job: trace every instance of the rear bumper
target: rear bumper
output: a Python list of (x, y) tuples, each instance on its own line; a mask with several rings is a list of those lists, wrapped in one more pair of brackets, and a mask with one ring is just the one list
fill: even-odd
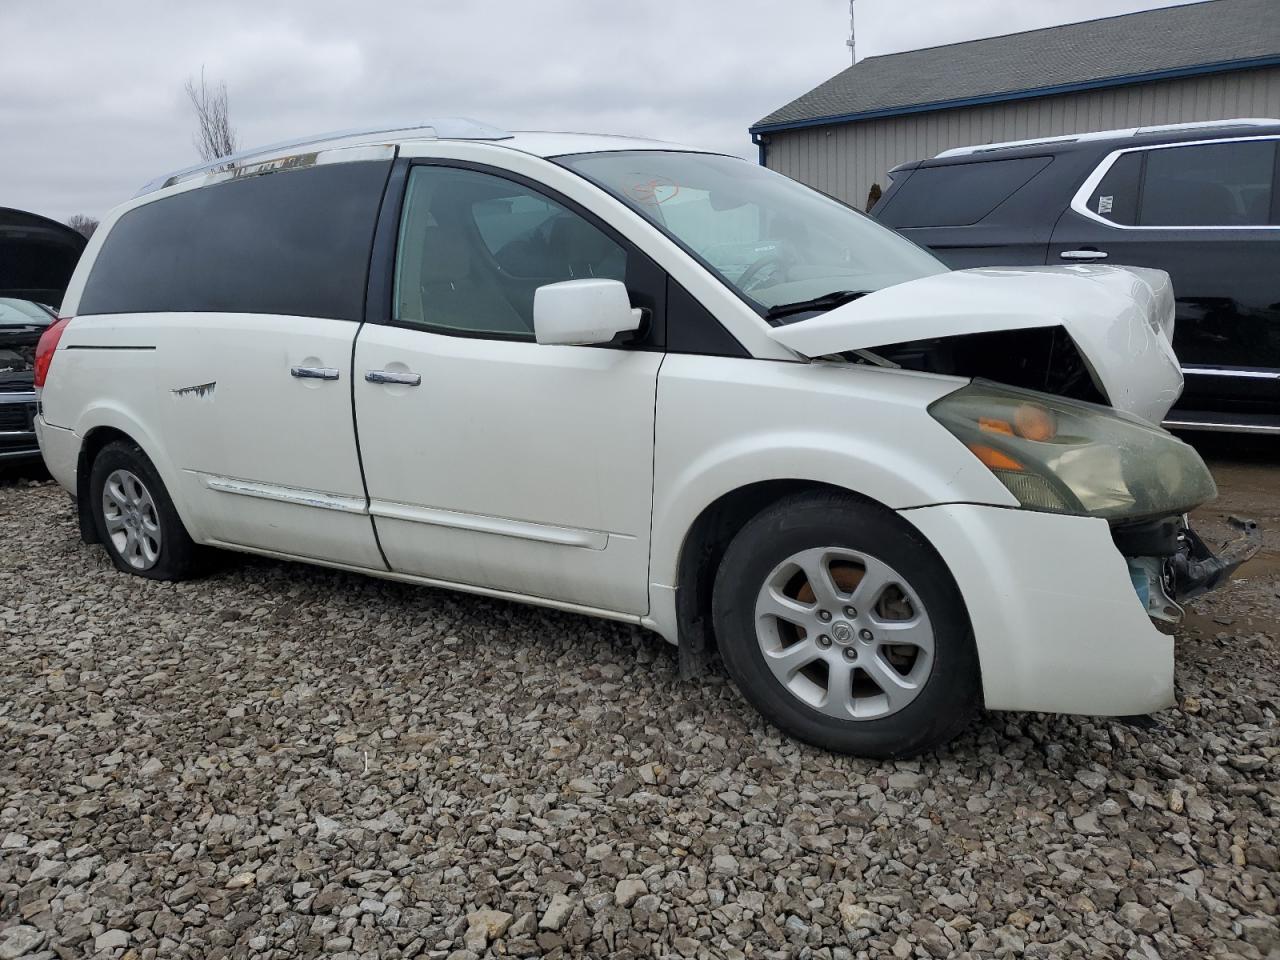
[(1161, 710), (1174, 703), (1174, 642), (1155, 628), (1136, 593), (1126, 562), (1114, 545), (1107, 521), (976, 505), (942, 505), (902, 511), (902, 515), (928, 538), (952, 571), (967, 606), (980, 660), (986, 708), (1100, 715), (1135, 715)]
[(42, 416), (36, 416), (35, 421), (35, 435), (39, 443), (38, 455), (42, 455), (47, 469), (54, 480), (74, 496), (76, 492), (76, 478), (81, 439), (72, 430), (54, 426), (45, 422)]

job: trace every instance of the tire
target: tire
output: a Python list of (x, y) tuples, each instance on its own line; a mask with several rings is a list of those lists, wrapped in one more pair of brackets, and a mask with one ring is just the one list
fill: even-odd
[(123, 572), (156, 580), (175, 581), (191, 578), (199, 572), (200, 549), (190, 538), (154, 466), (138, 446), (128, 441), (114, 441), (104, 446), (94, 459), (89, 475), (89, 504), (100, 540), (116, 568)]
[(732, 540), (717, 571), (712, 602), (713, 621), (723, 662), (744, 696), (767, 720), (798, 739), (831, 751), (881, 759), (911, 756), (947, 743), (960, 732), (981, 702), (979, 663), (963, 601), (946, 565), (921, 535), (889, 510), (848, 495), (823, 491), (791, 495), (771, 505), (747, 523)]

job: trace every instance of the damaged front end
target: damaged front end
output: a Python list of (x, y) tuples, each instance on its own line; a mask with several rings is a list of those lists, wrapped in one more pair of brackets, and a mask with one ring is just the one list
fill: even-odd
[(1261, 531), (1256, 521), (1229, 516), (1228, 523), (1237, 534), (1214, 552), (1191, 527), (1186, 515), (1142, 523), (1114, 525), (1112, 533), (1117, 548), (1126, 559), (1136, 592), (1152, 618), (1171, 623), (1178, 623), (1184, 615), (1183, 604), (1226, 584), (1235, 570), (1255, 556), (1261, 548)]
[(974, 454), (1026, 510), (1106, 519), (1128, 567), (1135, 591), (1151, 618), (1179, 621), (1183, 603), (1225, 583), (1236, 568), (1258, 551), (1259, 531), (1253, 521), (1233, 521), (1242, 536), (1215, 554), (1186, 522), (1187, 511), (1216, 497), (1216, 484), (1196, 450), (1157, 426), (1181, 393), (1183, 376), (1172, 348), (1174, 301), (1168, 275), (1158, 270), (1092, 266), (988, 268), (937, 274), (881, 289), (814, 316), (772, 328), (772, 338), (807, 358), (831, 358), (968, 378), (972, 382), (931, 405), (929, 413)]
[(1100, 518), (1109, 522), (1116, 547), (1126, 561), (1134, 589), (1150, 617), (1174, 623), (1182, 618), (1182, 603), (1224, 584), (1235, 569), (1259, 551), (1260, 533), (1254, 521), (1232, 519), (1239, 536), (1215, 554), (1189, 526), (1187, 511), (1216, 497), (1216, 486), (1199, 453), (1178, 438), (1138, 417), (1100, 405), (983, 382), (975, 382), (933, 403), (928, 412), (992, 471), (1025, 510)]
[(1105, 405), (1159, 424), (1183, 390), (1182, 372), (1172, 348), (1175, 303), (1167, 274), (1154, 269), (1090, 266), (981, 268), (944, 273), (886, 287), (823, 313), (770, 328), (773, 339), (808, 359), (843, 357), (850, 361), (986, 380)]

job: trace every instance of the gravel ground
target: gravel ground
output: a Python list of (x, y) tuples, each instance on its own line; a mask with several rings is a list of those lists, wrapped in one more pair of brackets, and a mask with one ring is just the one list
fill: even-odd
[(982, 715), (952, 747), (918, 761), (883, 764), (836, 757), (787, 741), (755, 717), (718, 670), (700, 683), (679, 683), (674, 654), (658, 638), (614, 624), (301, 566), (237, 557), (202, 582), (163, 585), (114, 573), (101, 550), (79, 544), (67, 499), (55, 486), (11, 479), (0, 488), (0, 633), (6, 661), (0, 686), (0, 957), (400, 957), (545, 956), (818, 957), (1278, 957), (1280, 794), (1280, 489), (1275, 452), (1258, 461), (1214, 464), (1226, 495), (1200, 518), (1210, 534), (1228, 511), (1251, 513), (1269, 527), (1267, 550), (1228, 592), (1198, 605), (1179, 633), (1180, 704), (1145, 724), (1037, 715)]

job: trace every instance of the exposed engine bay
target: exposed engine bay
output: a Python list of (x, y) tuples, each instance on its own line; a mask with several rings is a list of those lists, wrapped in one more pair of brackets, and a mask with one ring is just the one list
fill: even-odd
[(879, 361), (909, 370), (982, 379), (1088, 402), (1107, 403), (1108, 399), (1097, 386), (1076, 344), (1062, 327), (1035, 328), (974, 333), (882, 346), (870, 351), (846, 352), (844, 357), (854, 363), (875, 363)]
[(34, 365), (34, 357), (35, 347), (34, 343), (14, 346), (0, 346), (0, 378), (7, 374), (32, 372)]

